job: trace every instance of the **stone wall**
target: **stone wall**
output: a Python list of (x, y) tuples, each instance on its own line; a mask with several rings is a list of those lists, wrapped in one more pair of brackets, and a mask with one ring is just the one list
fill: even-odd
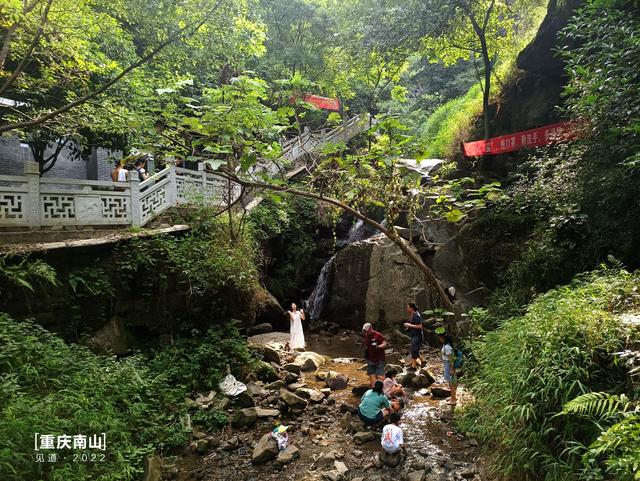
[[(110, 174), (115, 160), (122, 158), (122, 152), (109, 150), (101, 147), (93, 147), (90, 155), (85, 159), (74, 159), (70, 148), (64, 147), (54, 167), (44, 175), (49, 178), (62, 178), (86, 180), (95, 180), (106, 181), (111, 180)], [(0, 138), (0, 175), (22, 175), (24, 171), (24, 162), (29, 161), (34, 161), (29, 145), (21, 142), (17, 136), (5, 136)], [(153, 170), (151, 165), (148, 170)]]

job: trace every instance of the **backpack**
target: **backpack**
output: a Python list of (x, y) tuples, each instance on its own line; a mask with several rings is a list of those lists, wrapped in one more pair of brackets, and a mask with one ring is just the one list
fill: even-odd
[(453, 367), (456, 369), (460, 369), (463, 367), (464, 363), (464, 355), (461, 349), (455, 349), (455, 358), (453, 362)]

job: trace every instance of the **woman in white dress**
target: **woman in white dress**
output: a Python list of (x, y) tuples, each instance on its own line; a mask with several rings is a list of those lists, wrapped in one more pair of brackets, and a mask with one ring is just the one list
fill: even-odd
[(291, 350), (304, 349), (305, 343), (304, 335), (301, 321), (305, 319), (304, 309), (298, 310), (296, 304), (292, 303), (288, 313), (290, 320), (290, 340), (289, 345)]

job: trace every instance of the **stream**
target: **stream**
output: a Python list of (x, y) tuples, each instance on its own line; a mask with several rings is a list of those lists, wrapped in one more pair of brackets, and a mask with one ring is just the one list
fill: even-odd
[[(287, 464), (269, 461), (264, 464), (252, 465), (252, 451), (258, 440), (273, 427), (273, 419), (260, 420), (253, 426), (242, 429), (225, 428), (222, 433), (214, 433), (209, 452), (198, 454), (188, 454), (180, 458), (174, 470), (174, 478), (180, 481), (260, 481), (269, 479), (278, 480), (345, 480), (378, 481), (386, 480), (433, 481), (464, 479), (480, 480), (477, 443), (454, 432), (451, 420), (452, 412), (445, 400), (433, 399), (426, 388), (415, 392), (408, 390), (400, 426), (403, 430), (407, 456), (395, 469), (381, 464), (377, 456), (381, 449), (379, 437), (358, 446), (354, 441), (353, 426), (360, 432), (365, 430), (356, 416), (346, 413), (343, 405), (355, 406), (359, 405), (359, 397), (352, 393), (352, 388), (368, 383), (368, 377), (363, 369), (364, 360), (360, 358), (362, 349), (360, 336), (343, 330), (338, 336), (324, 332), (307, 336), (307, 350), (326, 356), (327, 362), (319, 368), (319, 372), (332, 371), (348, 376), (349, 382), (346, 389), (334, 390), (320, 404), (310, 404), (301, 414), (283, 413), (282, 422), (289, 427), (290, 442), (300, 450), (300, 457)], [(271, 333), (251, 338), (251, 342), (263, 344), (281, 352), (285, 363), (294, 359), (281, 351), (289, 335), (284, 333)], [(435, 386), (441, 386), (442, 369), (439, 360), (439, 350), (427, 347), (422, 354), (427, 360), (427, 368), (436, 380)], [(325, 382), (317, 379), (315, 371), (303, 372), (295, 384), (319, 391), (327, 388)], [(402, 346), (387, 354), (387, 363), (402, 364), (407, 352)], [(256, 404), (271, 408), (283, 408), (264, 393), (255, 394)], [(334, 463), (343, 462), (348, 471), (335, 478)], [(463, 386), (459, 390), (459, 402), (464, 403), (465, 394)]]

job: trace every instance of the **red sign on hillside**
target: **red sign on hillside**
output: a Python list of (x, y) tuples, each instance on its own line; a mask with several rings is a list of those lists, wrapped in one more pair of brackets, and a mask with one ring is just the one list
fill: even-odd
[(519, 132), (507, 135), (492, 138), (487, 141), (483, 140), (471, 142), (463, 143), (463, 155), (470, 157), (476, 157), (499, 154), (515, 151), (524, 148), (532, 148), (550, 144), (566, 140), (572, 140), (577, 137), (575, 126), (572, 122), (560, 122), (542, 127)]

